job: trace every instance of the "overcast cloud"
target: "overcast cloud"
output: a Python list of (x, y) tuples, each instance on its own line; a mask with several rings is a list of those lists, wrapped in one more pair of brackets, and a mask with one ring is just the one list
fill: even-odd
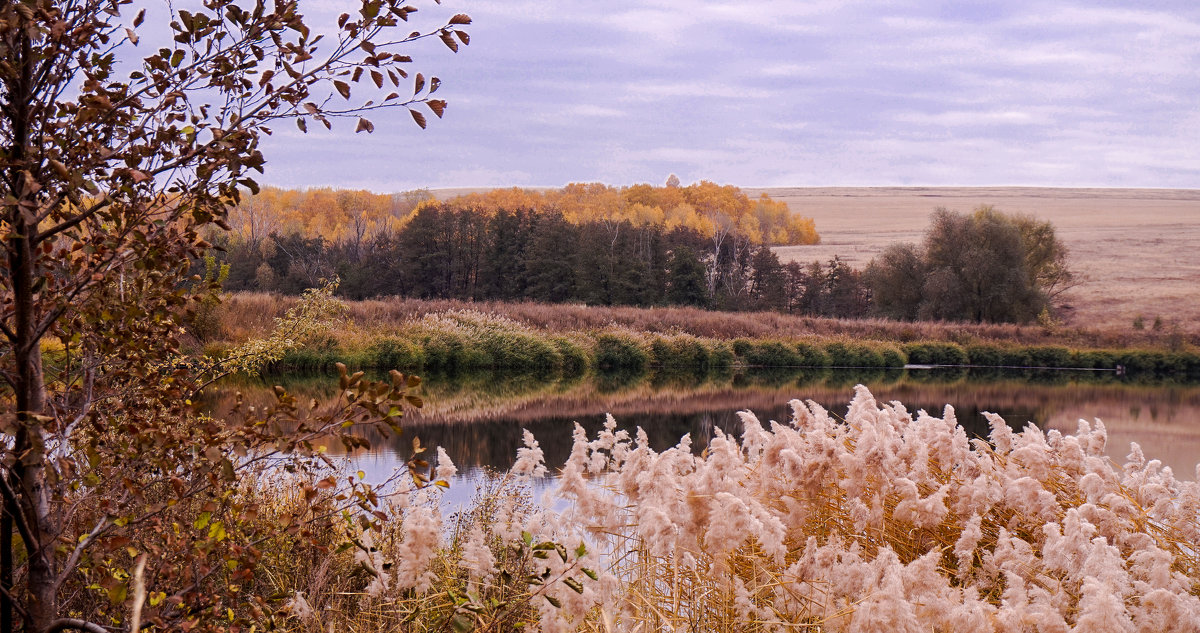
[[(1130, 2), (1004, 1), (1000, 2), (920, 1), (705, 2), (694, 0), (599, 2), (591, 0), (446, 0), (417, 14), (428, 19), (464, 11), (472, 16), (471, 45), (455, 56), (434, 41), (416, 51), (414, 69), (441, 76), (447, 116), (421, 132), (403, 111), (376, 118), (376, 133), (353, 135), (351, 126), (306, 135), (283, 129), (269, 143), (266, 182), (283, 186), (361, 187), (381, 191), (460, 186), (559, 186), (571, 181), (662, 182), (673, 172), (685, 182), (706, 179), (746, 186), (982, 185), (1200, 187), (1200, 5), (1193, 0)], [(309, 0), (304, 6), (313, 19), (330, 11), (329, 0)]]

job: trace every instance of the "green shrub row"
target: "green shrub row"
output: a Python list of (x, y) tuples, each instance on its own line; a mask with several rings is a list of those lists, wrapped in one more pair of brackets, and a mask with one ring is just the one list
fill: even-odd
[(970, 365), (994, 367), (1043, 368), (1114, 369), (1121, 368), (1128, 374), (1151, 374), (1200, 377), (1200, 353), (1186, 351), (1133, 350), (1073, 350), (1060, 346), (1034, 346), (1026, 347), (980, 344), (965, 346), (964, 351)]
[(980, 343), (964, 345), (946, 342), (915, 342), (899, 344), (864, 341), (801, 341), (737, 339), (727, 342), (684, 335), (648, 336), (619, 331), (600, 333), (591, 340), (561, 336), (545, 337), (522, 331), (493, 330), (470, 336), (454, 332), (421, 332), (409, 338), (393, 337), (378, 338), (362, 349), (346, 349), (331, 338), (289, 351), (277, 366), (288, 370), (328, 370), (338, 361), (357, 368), (439, 371), (458, 371), (491, 368), (530, 372), (555, 371), (571, 377), (593, 368), (603, 371), (629, 370), (642, 371), (651, 367), (670, 369), (725, 370), (735, 367), (796, 367), (899, 368), (907, 364), (928, 365), (1037, 368), (1124, 369), (1125, 373), (1200, 378), (1200, 354), (1190, 351), (1128, 350), (1074, 350), (1060, 346), (1024, 346)]
[(898, 347), (889, 343), (831, 341), (819, 343), (807, 342), (758, 341), (747, 339), (738, 339), (733, 342), (732, 348), (744, 365), (751, 367), (825, 367), (870, 368), (903, 367), (907, 361), (907, 355)]

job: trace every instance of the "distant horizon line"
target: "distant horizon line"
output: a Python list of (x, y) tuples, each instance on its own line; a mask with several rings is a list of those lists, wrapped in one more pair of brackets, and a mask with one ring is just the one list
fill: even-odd
[[(744, 190), (811, 189), (917, 190), (1014, 189), (1127, 191), (1155, 191), (1200, 192), (1200, 187), (1075, 185), (1031, 185), (1009, 184), (974, 185), (892, 185), (888, 184), (872, 185), (745, 185), (717, 182), (721, 186), (732, 185)], [(629, 184), (616, 184), (595, 180), (578, 180), (559, 185), (479, 185), (429, 186), (387, 191), (349, 186), (327, 185), (315, 185), (295, 187), (266, 183), (259, 183), (263, 187), (302, 191), (323, 189), (363, 191), (384, 195), (426, 190), (431, 191), (485, 191), (510, 189), (533, 190), (550, 190), (561, 189), (570, 184), (587, 184), (598, 183), (620, 188), (648, 184), (658, 187), (664, 185), (647, 182), (640, 182)]]

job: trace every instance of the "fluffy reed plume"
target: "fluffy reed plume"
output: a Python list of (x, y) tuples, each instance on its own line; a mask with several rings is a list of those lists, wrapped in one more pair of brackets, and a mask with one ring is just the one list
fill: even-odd
[(881, 406), (860, 386), (845, 421), (836, 420), (816, 404), (794, 401), (792, 425), (772, 424), (766, 430), (751, 413), (742, 413), (745, 430), (741, 443), (719, 433), (702, 456), (693, 456), (688, 439), (660, 454), (650, 449), (642, 432), (634, 439), (611, 423), (592, 441), (577, 430), (574, 450), (563, 472), (560, 494), (573, 502), (561, 517), (604, 543), (619, 585), (617, 602), (603, 606), (618, 630), (759, 631), (1081, 631), (1100, 632), (1200, 631), (1200, 483), (1179, 481), (1156, 461), (1146, 461), (1136, 445), (1123, 471), (1104, 458), (1105, 427), (1082, 422), (1075, 436), (1029, 428), (1016, 434), (998, 417), (992, 416), (991, 443), (968, 439), (948, 406), (942, 418), (908, 412), (899, 402)]
[[(791, 631), (865, 633), (985, 632), (1106, 633), (1195, 632), (1200, 622), (1200, 483), (1181, 481), (1134, 445), (1128, 464), (1118, 469), (1105, 457), (1105, 426), (1081, 421), (1074, 436), (1028, 427), (1019, 433), (992, 415), (990, 441), (968, 438), (948, 406), (940, 418), (893, 403), (881, 405), (860, 385), (845, 420), (837, 420), (817, 404), (792, 401), (792, 423), (763, 425), (746, 411), (741, 441), (719, 432), (699, 457), (687, 437), (669, 451), (652, 451), (645, 433), (618, 431), (612, 417), (594, 439), (577, 426), (573, 446), (552, 498), (538, 506), (516, 491), (544, 471), (544, 453), (528, 431), (513, 470), (490, 481), (472, 508), (444, 522), (429, 488), (406, 494), (402, 522), (377, 534), (364, 534), (350, 520), (344, 524), (357, 553), (333, 550), (311, 569), (296, 569), (271, 589), (289, 599), (277, 612), (286, 624), (304, 630), (453, 631)], [(450, 477), (453, 465), (439, 453), (437, 477)]]

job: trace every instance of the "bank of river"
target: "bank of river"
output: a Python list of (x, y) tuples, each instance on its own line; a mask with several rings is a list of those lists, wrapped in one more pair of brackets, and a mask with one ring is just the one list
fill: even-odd
[[(1032, 422), (1042, 428), (1074, 432), (1080, 419), (1101, 419), (1109, 430), (1109, 455), (1120, 464), (1129, 450), (1129, 442), (1139, 442), (1148, 458), (1163, 460), (1180, 478), (1193, 479), (1200, 454), (1200, 385), (1134, 382), (1110, 375), (1068, 371), (926, 370), (925, 369), (860, 371), (845, 370), (763, 371), (712, 376), (683, 373), (596, 374), (565, 380), (531, 375), (479, 372), (455, 376), (428, 375), (420, 390), (426, 406), (408, 413), (405, 438), (374, 439), (372, 453), (355, 457), (372, 471), (387, 471), (405, 461), (414, 435), (426, 446), (442, 446), (465, 474), (483, 468), (503, 470), (511, 465), (525, 428), (536, 436), (552, 469), (567, 460), (575, 421), (594, 433), (610, 412), (622, 429), (644, 428), (655, 450), (674, 446), (683, 435), (691, 434), (694, 450), (701, 451), (716, 429), (740, 434), (739, 410), (751, 410), (761, 421), (790, 419), (790, 399), (812, 400), (836, 415), (844, 414), (856, 383), (865, 384), (879, 402), (899, 401), (912, 413), (923, 409), (939, 417), (948, 403), (967, 433), (984, 437), (988, 430), (982, 411), (998, 413), (1017, 430)], [(271, 401), (270, 385), (281, 384), (296, 395), (330, 401), (336, 397), (336, 379), (326, 375), (289, 375), (258, 381), (235, 381), (210, 390), (207, 406), (220, 411), (235, 391), (242, 391), (251, 403)]]

